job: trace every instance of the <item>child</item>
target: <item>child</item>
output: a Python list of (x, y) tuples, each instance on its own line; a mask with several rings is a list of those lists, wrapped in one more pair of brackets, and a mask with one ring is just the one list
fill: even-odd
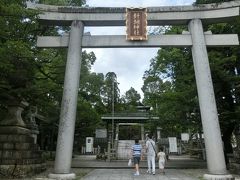
[(142, 154), (141, 150), (142, 152), (142, 147), (139, 143), (139, 140), (137, 139), (136, 138), (135, 143), (132, 147), (132, 153), (135, 167), (136, 173), (133, 175), (138, 176), (140, 175), (139, 170), (139, 165), (140, 161), (142, 158)]
[(157, 155), (159, 160), (159, 164), (160, 174), (162, 172), (164, 175), (165, 173), (164, 169), (166, 160), (166, 155), (163, 151), (163, 147), (160, 147), (160, 150)]

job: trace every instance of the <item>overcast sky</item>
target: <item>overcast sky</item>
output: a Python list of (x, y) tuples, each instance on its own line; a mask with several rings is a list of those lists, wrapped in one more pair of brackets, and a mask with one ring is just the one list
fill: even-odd
[[(120, 92), (122, 96), (127, 90), (129, 90), (132, 86), (141, 96), (143, 99), (143, 93), (141, 89), (143, 82), (142, 78), (145, 70), (149, 70), (150, 60), (156, 56), (158, 48), (107, 48), (105, 49), (87, 49), (87, 51), (94, 51), (97, 59), (92, 69), (95, 73), (104, 73), (104, 75), (108, 72), (115, 72), (117, 76), (117, 80), (120, 84), (119, 85)], [(87, 5), (91, 7), (140, 7), (163, 6), (191, 5), (196, 0), (86, 0)], [(91, 35), (125, 35), (125, 27), (86, 27), (84, 31), (88, 32), (90, 31)]]

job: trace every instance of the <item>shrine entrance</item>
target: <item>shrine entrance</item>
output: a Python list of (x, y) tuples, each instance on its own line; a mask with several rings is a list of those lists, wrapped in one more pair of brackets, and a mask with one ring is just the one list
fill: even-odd
[[(192, 50), (192, 54), (196, 80), (202, 122), (206, 149), (208, 169), (209, 173), (204, 175), (205, 179), (212, 179), (224, 180), (231, 179), (232, 175), (228, 174), (226, 167), (222, 144), (221, 134), (220, 130), (217, 110), (207, 52), (207, 46), (226, 46), (239, 45), (238, 34), (219, 34), (215, 35), (210, 32), (204, 32), (202, 23), (207, 24), (225, 22), (239, 16), (240, 1), (234, 1), (225, 3), (194, 6), (156, 7), (150, 7), (146, 9), (147, 16), (146, 17), (147, 25), (151, 26), (172, 25), (188, 25), (188, 31), (181, 34), (161, 35), (137, 36), (144, 32), (144, 22), (139, 22), (139, 17), (137, 13), (126, 20), (126, 8), (96, 8), (62, 7), (34, 4), (28, 4), (28, 8), (38, 9), (43, 13), (39, 15), (40, 22), (48, 25), (71, 26), (70, 35), (62, 36), (48, 36), (38, 37), (37, 46), (44, 48), (51, 48), (68, 47), (68, 52), (65, 75), (64, 87), (61, 110), (54, 172), (49, 175), (50, 178), (57, 179), (71, 179), (75, 178), (75, 174), (71, 172), (72, 153), (78, 90), (81, 62), (81, 54), (82, 48), (99, 48), (154, 47), (168, 46), (177, 47), (190, 47)], [(133, 30), (129, 29), (130, 36), (120, 36), (116, 35), (112, 36), (99, 36), (83, 35), (84, 26), (125, 26), (125, 24), (134, 25)], [(132, 20), (132, 24), (127, 22)]]
[[(112, 153), (116, 153), (115, 154), (114, 156), (118, 159), (128, 159), (130, 154), (132, 145), (134, 144), (134, 140), (136, 139), (140, 140), (141, 145), (142, 143), (143, 149), (145, 146), (145, 136), (146, 132), (144, 128), (144, 124), (152, 120), (156, 121), (156, 120), (160, 119), (157, 117), (151, 116), (150, 111), (150, 107), (148, 106), (137, 106), (136, 108), (136, 112), (125, 112), (110, 114), (103, 115), (101, 118), (106, 124), (106, 126), (109, 142), (111, 142), (112, 146), (111, 150), (107, 150)], [(111, 128), (113, 124), (114, 128)]]
[(141, 130), (143, 125), (142, 124), (134, 123), (120, 123), (118, 124), (119, 128), (118, 127), (119, 131), (118, 138), (120, 140), (133, 140), (137, 138), (138, 139), (145, 140), (140, 137), (142, 137), (145, 135), (142, 135)]

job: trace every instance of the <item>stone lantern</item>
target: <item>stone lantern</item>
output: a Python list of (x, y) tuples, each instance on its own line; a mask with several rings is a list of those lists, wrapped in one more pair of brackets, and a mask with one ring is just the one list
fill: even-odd
[(8, 104), (8, 115), (7, 113), (6, 118), (0, 121), (0, 148), (1, 146), (0, 153), (0, 180), (2, 176), (12, 178), (22, 178), (28, 175), (32, 175), (42, 171), (46, 169), (46, 165), (42, 157), (42, 153), (39, 149), (38, 145), (34, 143), (34, 139), (31, 135), (31, 131), (27, 127), (26, 123), (23, 120), (21, 114), (24, 108), (28, 106), (27, 102), (23, 101), (19, 103), (14, 103)]

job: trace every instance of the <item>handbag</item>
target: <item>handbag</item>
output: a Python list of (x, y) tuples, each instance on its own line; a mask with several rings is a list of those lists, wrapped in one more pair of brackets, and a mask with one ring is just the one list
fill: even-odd
[(128, 162), (128, 165), (129, 167), (132, 166), (132, 159), (130, 158)]
[(154, 150), (156, 156), (157, 158), (157, 153), (151, 141), (150, 142)]

